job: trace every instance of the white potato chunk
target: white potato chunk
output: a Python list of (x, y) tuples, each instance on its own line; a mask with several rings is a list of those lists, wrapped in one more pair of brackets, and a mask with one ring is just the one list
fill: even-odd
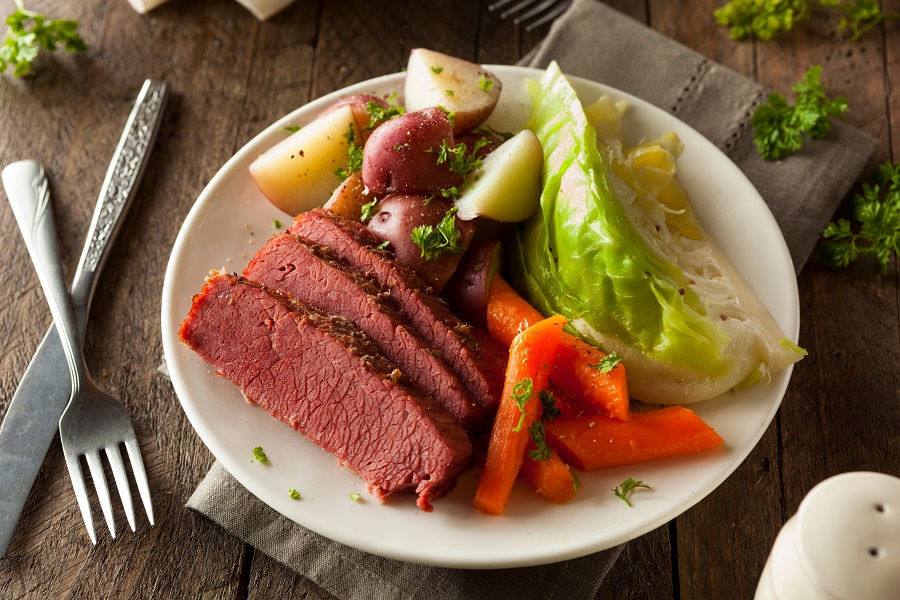
[(459, 218), (467, 220), (478, 216), (504, 222), (517, 222), (529, 218), (539, 207), (542, 188), (543, 149), (539, 140), (531, 130), (524, 130), (505, 142), (483, 159), (482, 166), (470, 175), (467, 182), (471, 187), (465, 190), (456, 202)]
[(348, 145), (350, 141), (361, 139), (351, 107), (343, 106), (303, 127), (259, 156), (250, 166), (250, 173), (259, 188), (269, 201), (282, 211), (294, 216), (300, 213), (322, 205), (329, 199), (340, 181), (335, 173), (336, 169), (348, 169)]
[(496, 105), (500, 95), (501, 83), (495, 76), (477, 64), (430, 50), (419, 48), (412, 50), (407, 66), (404, 92), (406, 109), (410, 112), (436, 106), (453, 113), (453, 135), (471, 130), (485, 121), (490, 115)]

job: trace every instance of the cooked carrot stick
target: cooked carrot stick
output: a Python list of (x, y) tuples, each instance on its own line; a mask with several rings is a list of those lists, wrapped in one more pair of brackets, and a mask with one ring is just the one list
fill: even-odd
[(501, 514), (507, 505), (511, 491), (523, 460), (526, 445), (530, 437), (529, 428), (541, 416), (541, 403), (537, 394), (546, 387), (558, 350), (562, 328), (565, 324), (565, 317), (555, 316), (532, 324), (512, 340), (503, 393), (491, 434), (485, 464), (473, 503), (480, 512), (496, 515)]
[(537, 448), (533, 441), (529, 441), (520, 471), (520, 475), (542, 495), (552, 501), (560, 504), (569, 502), (576, 494), (580, 487), (570, 470), (555, 452), (551, 452), (550, 458), (546, 460), (535, 460), (527, 455)]
[[(590, 407), (602, 410), (611, 416), (622, 421), (628, 421), (630, 413), (625, 368), (620, 362), (607, 372), (600, 368), (601, 361), (606, 355), (596, 348), (564, 331), (560, 349), (560, 354), (550, 379), (574, 399), (580, 399)], [(487, 321), (489, 334), (508, 345), (517, 334), (544, 317), (497, 274), (493, 280), (489, 297)]]
[(680, 406), (673, 406), (646, 413), (633, 413), (629, 422), (622, 422), (604, 415), (565, 416), (552, 420), (545, 425), (547, 441), (563, 460), (579, 469), (587, 471), (633, 464), (661, 458), (682, 455), (717, 447), (724, 443), (723, 439), (707, 424), (691, 410)]

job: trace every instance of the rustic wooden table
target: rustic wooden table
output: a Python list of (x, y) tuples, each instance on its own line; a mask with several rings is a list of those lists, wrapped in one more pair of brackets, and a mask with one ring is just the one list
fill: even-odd
[[(75, 505), (58, 440), (53, 442), (5, 558), (0, 561), (0, 598), (330, 598), (328, 594), (183, 507), (213, 460), (185, 417), (169, 383), (155, 371), (161, 360), (160, 295), (169, 253), (183, 219), (208, 180), (232, 154), (265, 126), (307, 101), (357, 81), (402, 69), (409, 49), (422, 46), (485, 63), (513, 63), (538, 42), (548, 28), (528, 33), (486, 11), (487, 0), (440, 2), (300, 0), (268, 23), (259, 23), (236, 2), (228, 0), (175, 0), (142, 17), (123, 0), (96, 1), (32, 0), (30, 9), (78, 20), (90, 50), (82, 55), (58, 55), (46, 76), (28, 82), (0, 76), (0, 166), (29, 156), (43, 161), (51, 179), (61, 248), (69, 273), (74, 268), (106, 168), (135, 95), (145, 77), (167, 79), (172, 95), (157, 145), (137, 200), (99, 285), (86, 342), (88, 364), (104, 388), (123, 400), (133, 418), (148, 467), (157, 520), (152, 529), (141, 516), (138, 532), (132, 535), (120, 514), (120, 537), (113, 542), (101, 525), (98, 547), (91, 547)], [(628, 544), (597, 598), (750, 598), (778, 530), (812, 486), (831, 475), (850, 470), (871, 470), (900, 475), (900, 292), (896, 260), (886, 276), (868, 261), (837, 271), (825, 270), (814, 257), (800, 276), (801, 342), (811, 354), (797, 366), (779, 415), (744, 464), (710, 496), (672, 522)], [(778, 42), (733, 42), (711, 16), (722, 0), (611, 2), (619, 9), (708, 56), (784, 94), (811, 64), (822, 64), (830, 91), (850, 99), (849, 122), (880, 138), (870, 167), (900, 156), (900, 21), (878, 27), (855, 43), (833, 32), (836, 18), (818, 16)], [(0, 415), (4, 414), (19, 379), (51, 319), (7, 202), (0, 204), (0, 336), (6, 341), (0, 356)], [(900, 13), (900, 0), (889, 0), (884, 8)]]

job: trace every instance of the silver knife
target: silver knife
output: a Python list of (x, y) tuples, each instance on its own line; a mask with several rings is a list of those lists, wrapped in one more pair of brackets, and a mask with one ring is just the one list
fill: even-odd
[[(68, 404), (71, 387), (66, 360), (55, 328), (52, 324), (33, 357), (16, 390), (0, 428), (0, 559), (4, 555), (26, 500), (57, 430), (60, 417)], [(101, 189), (81, 258), (74, 276), (70, 292), (79, 339), (84, 339), (89, 307), (99, 273), (109, 253), (109, 249), (121, 227), (122, 218), (132, 204), (160, 126), (162, 113), (167, 99), (166, 82), (145, 80), (114, 154)]]

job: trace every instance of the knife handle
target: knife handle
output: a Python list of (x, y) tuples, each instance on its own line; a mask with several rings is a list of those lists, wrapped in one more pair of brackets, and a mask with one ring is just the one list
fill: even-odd
[(147, 162), (161, 123), (163, 110), (167, 99), (167, 85), (164, 81), (146, 80), (136, 100), (114, 154), (101, 189), (81, 258), (74, 276), (71, 291), (71, 298), (78, 326), (79, 338), (83, 339), (91, 300), (96, 284), (97, 277), (109, 254), (109, 250), (121, 228), (123, 218), (135, 199), (138, 186), (146, 169)]
[(43, 289), (60, 336), (72, 379), (73, 393), (77, 388), (78, 382), (83, 380), (84, 372), (83, 356), (76, 349), (81, 347), (81, 339), (77, 333), (74, 316), (57, 248), (57, 239), (49, 190), (49, 185), (43, 166), (35, 160), (25, 160), (10, 164), (2, 170), (2, 180), (10, 204)]

